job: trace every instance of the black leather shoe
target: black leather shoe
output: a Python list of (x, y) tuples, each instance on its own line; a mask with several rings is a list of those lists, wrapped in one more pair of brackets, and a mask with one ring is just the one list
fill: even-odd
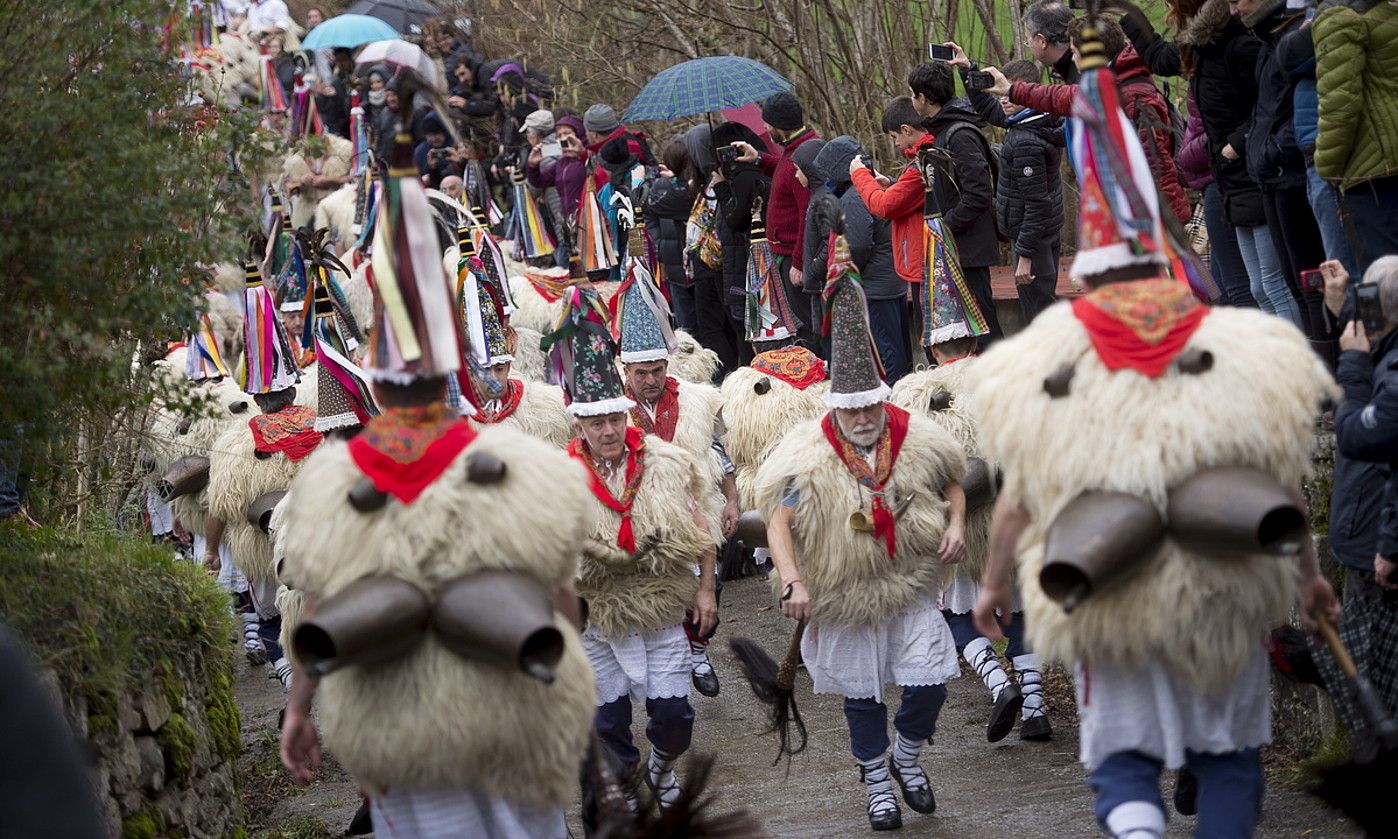
[(871, 828), (876, 831), (883, 831), (896, 830), (902, 827), (901, 811), (895, 807), (891, 810), (885, 810), (878, 813), (869, 813), (869, 819)]
[(1050, 721), (1046, 714), (1031, 717), (1021, 722), (1019, 733), (1019, 739), (1029, 741), (1047, 741), (1052, 739), (1052, 729)]
[(930, 785), (917, 789), (910, 789), (905, 783), (896, 761), (890, 755), (889, 762), (889, 772), (898, 785), (905, 803), (914, 811), (923, 814), (932, 814), (936, 808), (936, 803), (933, 791)]
[(707, 697), (717, 697), (720, 692), (720, 684), (715, 670), (710, 666), (707, 673), (701, 675), (697, 670), (692, 672), (692, 682), (696, 690), (701, 694)]
[(1173, 802), (1178, 813), (1185, 816), (1194, 816), (1197, 812), (1197, 802), (1198, 784), (1196, 776), (1186, 768), (1181, 768), (1177, 774)]
[(1002, 740), (1012, 731), (1023, 704), (1023, 694), (1017, 685), (1009, 683), (1000, 693), (993, 705), (987, 725), (987, 741), (993, 743)]
[(366, 798), (359, 807), (345, 832), (344, 836), (364, 836), (373, 832), (373, 827), (369, 802)]

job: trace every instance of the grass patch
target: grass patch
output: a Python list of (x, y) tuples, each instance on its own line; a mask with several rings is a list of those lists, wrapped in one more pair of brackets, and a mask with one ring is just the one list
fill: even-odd
[(295, 815), (276, 827), (261, 830), (253, 833), (253, 839), (331, 839), (342, 834), (332, 830), (323, 819), (314, 816)]

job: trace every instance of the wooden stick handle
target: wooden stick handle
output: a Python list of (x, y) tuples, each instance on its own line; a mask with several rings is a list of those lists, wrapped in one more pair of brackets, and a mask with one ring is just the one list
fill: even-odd
[(779, 666), (776, 680), (778, 687), (784, 690), (790, 690), (794, 685), (795, 673), (798, 666), (800, 654), (800, 647), (806, 624), (804, 620), (799, 622), (791, 638), (786, 655)]
[(1322, 614), (1314, 615), (1320, 633), (1341, 669), (1348, 678), (1353, 679), (1358, 677), (1357, 667), (1338, 635), (1337, 631), (1326, 616)]

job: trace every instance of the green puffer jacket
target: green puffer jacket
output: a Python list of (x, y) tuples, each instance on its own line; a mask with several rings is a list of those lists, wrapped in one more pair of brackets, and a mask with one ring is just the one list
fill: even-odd
[(1314, 159), (1318, 174), (1344, 188), (1386, 175), (1398, 174), (1398, 1), (1342, 0), (1324, 4), (1314, 23), (1319, 103), (1319, 128)]

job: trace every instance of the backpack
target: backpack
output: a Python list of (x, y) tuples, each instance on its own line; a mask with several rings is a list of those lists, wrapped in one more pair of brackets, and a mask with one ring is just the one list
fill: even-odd
[[(998, 185), (1000, 161), (997, 150), (993, 148), (979, 127), (969, 122), (957, 121), (936, 140), (944, 148), (949, 148), (951, 138), (961, 131), (970, 130), (978, 140), (986, 157), (991, 185), (991, 196), (998, 195)], [(1012, 241), (1001, 228), (999, 220), (992, 207), (991, 217), (994, 221), (997, 239), (1002, 242)], [(951, 180), (959, 193), (960, 189), (953, 176)]]
[(1170, 98), (1168, 83), (1166, 83), (1163, 91), (1156, 88), (1151, 77), (1138, 77), (1118, 84), (1118, 91), (1124, 105), (1129, 98), (1134, 98), (1129, 92), (1134, 88), (1143, 91), (1147, 88), (1160, 94), (1165, 104), (1168, 124), (1163, 123), (1150, 112), (1139, 108), (1135, 122), (1138, 132), (1142, 127), (1166, 129), (1170, 137), (1170, 157), (1176, 156), (1183, 141), (1186, 129), (1186, 122)]

